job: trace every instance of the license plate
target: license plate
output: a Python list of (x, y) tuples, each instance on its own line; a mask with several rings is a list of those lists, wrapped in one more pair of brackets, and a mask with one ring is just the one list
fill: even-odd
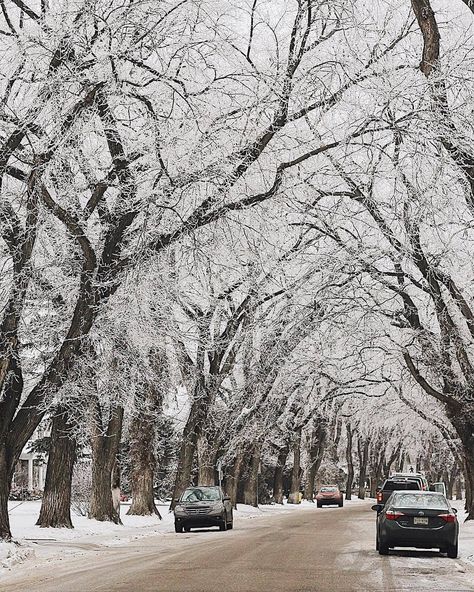
[(429, 521), (430, 520), (426, 517), (414, 517), (414, 524), (417, 525), (428, 525)]

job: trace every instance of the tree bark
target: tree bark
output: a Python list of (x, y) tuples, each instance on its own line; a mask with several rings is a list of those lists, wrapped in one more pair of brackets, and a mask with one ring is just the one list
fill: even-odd
[(453, 495), (455, 483), (458, 476), (459, 470), (457, 463), (454, 463), (451, 472), (446, 471), (446, 477), (447, 477), (446, 481), (447, 495), (448, 499), (452, 500), (454, 496)]
[(153, 418), (140, 416), (133, 419), (131, 423), (130, 456), (131, 464), (131, 478), (132, 502), (127, 514), (144, 516), (149, 515), (154, 515), (161, 516), (155, 504), (154, 497), (154, 476), (156, 460), (154, 453), (155, 430)]
[(255, 445), (252, 450), (247, 471), (243, 495), (244, 499), (244, 504), (258, 507), (258, 475), (261, 453), (260, 446)]
[(293, 504), (300, 503), (301, 472), (301, 437), (302, 431), (300, 427), (294, 434), (293, 452), (293, 465), (291, 477), (291, 488), (288, 500), (288, 503)]
[(76, 442), (73, 432), (72, 422), (66, 409), (58, 408), (52, 420), (51, 443), (49, 452), (45, 486), (39, 517), (36, 525), (42, 527), (65, 528), (73, 528), (70, 509), (71, 505), (71, 493), (73, 469), (76, 458)]
[(327, 422), (323, 419), (319, 419), (311, 437), (311, 441), (309, 451), (309, 467), (308, 467), (304, 494), (304, 498), (309, 501), (314, 502), (315, 480), (323, 458), (327, 440)]
[(6, 445), (5, 446), (0, 447), (0, 474), (2, 478), (0, 480), (0, 540), (10, 541), (12, 537), (11, 535), (8, 510), (8, 502), (14, 470), (11, 461), (8, 457)]
[(457, 500), (461, 500), (463, 499), (462, 486), (462, 480), (460, 475), (458, 475), (455, 485), (455, 499)]
[(123, 408), (119, 406), (111, 408), (107, 429), (105, 433), (102, 427), (101, 412), (98, 400), (95, 400), (96, 416), (92, 432), (91, 442), (92, 454), (92, 483), (91, 502), (88, 517), (100, 521), (108, 521), (121, 524), (120, 516), (114, 507), (112, 495), (112, 478), (120, 442), (123, 418)]
[(215, 469), (217, 453), (214, 446), (205, 435), (200, 435), (197, 440), (198, 473), (198, 485), (207, 485), (212, 486), (216, 484)]
[(366, 492), (365, 488), (365, 484), (367, 475), (368, 455), (370, 441), (368, 437), (363, 441), (359, 436), (358, 443), (359, 469), (359, 481), (358, 498), (364, 500)]
[(274, 473), (273, 488), (273, 499), (275, 503), (283, 505), (283, 474), (289, 452), (289, 448), (286, 444), (279, 452), (275, 469)]
[(168, 361), (165, 348), (161, 347), (155, 347), (149, 351), (149, 361), (155, 372), (155, 378), (153, 382), (147, 380), (142, 389), (138, 390), (135, 398), (136, 402), (136, 416), (132, 419), (130, 444), (131, 470), (132, 503), (127, 513), (129, 515), (157, 515), (161, 520), (161, 516), (155, 504), (154, 495), (154, 482), (156, 465), (155, 450), (156, 424), (157, 416), (162, 413), (163, 393), (169, 382)]
[(448, 407), (448, 416), (456, 430), (461, 440), (464, 465), (465, 495), (466, 495), (465, 503), (465, 507), (467, 514), (466, 520), (474, 520), (474, 429), (474, 425), (468, 420), (469, 414), (462, 415), (456, 407)]
[(347, 438), (346, 449), (347, 475), (346, 486), (346, 491), (345, 500), (351, 500), (352, 488), (354, 477), (354, 469), (352, 452), (353, 438), (353, 431), (350, 424), (348, 422), (346, 425), (346, 434)]
[(232, 505), (235, 509), (237, 507), (237, 503), (238, 487), (244, 465), (245, 453), (240, 450), (235, 458), (231, 472), (227, 480), (227, 493), (231, 499)]
[(370, 478), (370, 497), (375, 499), (376, 495), (376, 491), (377, 487), (380, 483), (382, 474), (383, 460), (383, 452), (378, 450), (378, 446), (374, 448), (376, 449), (372, 451), (371, 473)]

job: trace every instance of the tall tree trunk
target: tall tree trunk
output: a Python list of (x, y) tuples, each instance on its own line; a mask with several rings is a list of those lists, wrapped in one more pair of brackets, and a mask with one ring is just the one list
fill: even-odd
[(140, 415), (132, 420), (131, 425), (130, 453), (131, 467), (131, 478), (132, 502), (127, 514), (130, 515), (154, 515), (161, 516), (155, 504), (154, 497), (154, 476), (156, 460), (154, 453), (155, 430), (153, 417), (143, 417)]
[(67, 528), (73, 528), (70, 511), (71, 503), (71, 493), (73, 469), (76, 458), (76, 442), (73, 432), (73, 426), (67, 410), (60, 408), (56, 410), (52, 421), (51, 438), (46, 477), (45, 487), (39, 517), (36, 525), (42, 527)]
[(460, 475), (458, 474), (455, 485), (455, 499), (457, 500), (461, 500), (463, 499), (462, 486), (462, 480)]
[(243, 495), (244, 499), (244, 504), (258, 507), (258, 478), (261, 452), (260, 445), (256, 444), (252, 448), (251, 454), (247, 471)]
[(456, 462), (454, 464), (451, 471), (449, 473), (447, 470), (446, 475), (447, 479), (446, 480), (447, 495), (448, 499), (452, 500), (454, 496), (453, 495), (455, 482), (459, 473), (459, 468)]
[(397, 461), (396, 467), (396, 471), (399, 473), (403, 472), (403, 470), (405, 459), (405, 454), (403, 450), (401, 448), (400, 450), (400, 454)]
[(0, 540), (11, 541), (11, 535), (8, 508), (8, 503), (14, 470), (11, 461), (8, 457), (8, 453), (7, 446), (1, 446), (0, 449), (0, 528)]
[(324, 419), (320, 419), (312, 433), (309, 451), (309, 466), (307, 472), (304, 495), (304, 498), (309, 501), (314, 502), (315, 480), (321, 464), (323, 457), (327, 439), (327, 424)]
[(287, 443), (279, 452), (275, 469), (274, 473), (273, 486), (273, 499), (275, 503), (283, 505), (283, 474), (289, 452), (289, 448)]
[(300, 503), (301, 472), (301, 439), (302, 431), (300, 427), (294, 434), (293, 451), (293, 465), (291, 477), (291, 488), (288, 500), (288, 503), (293, 504)]
[(156, 347), (150, 350), (148, 357), (151, 365), (155, 372), (154, 382), (146, 381), (143, 388), (138, 390), (135, 398), (137, 413), (131, 423), (130, 454), (132, 467), (131, 471), (132, 503), (127, 513), (129, 515), (157, 515), (161, 520), (161, 516), (155, 504), (154, 497), (154, 479), (156, 466), (155, 449), (156, 426), (157, 418), (162, 413), (163, 395), (169, 382), (168, 365), (168, 360), (165, 348), (161, 347)]
[(376, 495), (376, 490), (379, 485), (381, 485), (383, 465), (384, 463), (384, 452), (375, 450), (374, 455), (374, 461), (372, 473), (371, 478), (371, 482), (370, 497), (374, 498)]
[(465, 503), (465, 507), (467, 514), (466, 520), (474, 520), (474, 425), (469, 421), (467, 413), (463, 415), (456, 409), (448, 409), (448, 415), (460, 438), (462, 445), (462, 449), (464, 464), (464, 475), (466, 495)]
[(206, 387), (203, 371), (204, 363), (204, 352), (203, 350), (198, 353), (200, 361), (198, 365), (200, 369), (198, 379), (194, 385), (193, 400), (188, 418), (184, 428), (183, 433), (178, 460), (178, 464), (173, 493), (173, 498), (171, 504), (171, 509), (174, 509), (177, 500), (191, 483), (192, 472), (198, 439), (201, 434), (206, 421), (211, 403), (214, 397), (214, 390)]
[(236, 456), (232, 467), (231, 474), (228, 476), (226, 489), (228, 494), (231, 499), (232, 505), (235, 509), (237, 507), (237, 503), (238, 487), (244, 465), (245, 455), (244, 451), (239, 451)]
[(198, 485), (207, 485), (212, 486), (216, 484), (215, 470), (217, 451), (213, 445), (205, 435), (200, 435), (197, 440), (198, 473)]
[(354, 469), (352, 452), (353, 442), (353, 431), (349, 422), (346, 425), (346, 434), (347, 438), (346, 449), (347, 474), (346, 487), (346, 491), (345, 500), (351, 500), (352, 489), (352, 485), (354, 480)]
[(191, 483), (191, 479), (195, 452), (197, 443), (197, 422), (192, 408), (184, 429), (179, 453), (177, 470), (176, 475), (173, 492), (173, 497), (170, 509), (174, 509), (176, 502), (185, 490)]
[(92, 429), (91, 445), (92, 451), (92, 483), (91, 502), (88, 516), (99, 521), (108, 521), (121, 524), (120, 516), (114, 507), (112, 495), (112, 478), (118, 452), (121, 436), (123, 417), (123, 408), (119, 406), (111, 408), (107, 429), (105, 433), (102, 427), (101, 412), (97, 398), (95, 402), (96, 410), (96, 420)]
[(358, 498), (364, 500), (366, 495), (365, 484), (367, 475), (368, 455), (370, 441), (368, 437), (363, 441), (359, 436), (358, 441), (358, 446), (359, 468), (359, 481)]

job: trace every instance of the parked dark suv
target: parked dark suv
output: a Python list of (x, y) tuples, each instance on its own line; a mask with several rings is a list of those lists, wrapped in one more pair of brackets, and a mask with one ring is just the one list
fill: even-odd
[(383, 507), (391, 495), (395, 491), (418, 490), (424, 490), (424, 484), (422, 480), (416, 477), (408, 476), (394, 476), (385, 480), (380, 490), (378, 490), (376, 496), (377, 500), (377, 504)]
[(198, 486), (187, 488), (179, 499), (174, 509), (175, 525), (176, 533), (189, 532), (191, 528), (218, 526), (220, 530), (224, 531), (233, 528), (233, 513), (230, 498), (225, 495), (221, 487), (217, 486)]

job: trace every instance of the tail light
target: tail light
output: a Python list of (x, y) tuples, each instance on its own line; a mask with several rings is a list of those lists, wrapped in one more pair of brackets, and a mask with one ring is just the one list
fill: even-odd
[(388, 520), (396, 520), (400, 517), (404, 515), (404, 514), (400, 512), (396, 512), (388, 510), (389, 511), (386, 511), (385, 515)]
[(380, 503), (383, 501), (383, 494), (380, 492), (378, 492), (376, 496), (377, 502)]
[(438, 517), (442, 519), (446, 522), (448, 523), (452, 523), (456, 522), (456, 516), (453, 514), (442, 514), (438, 516)]

